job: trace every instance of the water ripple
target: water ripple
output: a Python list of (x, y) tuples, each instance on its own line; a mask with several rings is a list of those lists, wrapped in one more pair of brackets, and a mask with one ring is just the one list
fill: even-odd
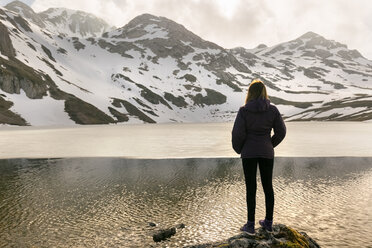
[[(0, 160), (0, 247), (175, 247), (224, 239), (238, 233), (238, 229), (246, 220), (245, 186), (240, 161), (228, 159), (214, 160), (207, 159), (169, 160), (82, 159), (58, 159), (56, 160)], [(371, 195), (372, 165), (352, 168), (341, 165), (336, 173), (323, 173), (330, 170), (327, 164), (316, 165), (312, 162), (300, 168), (290, 161), (286, 163), (277, 163), (273, 182), (275, 194), (275, 221), (287, 224), (307, 233), (325, 247), (368, 247), (372, 242), (370, 231), (372, 227), (372, 199)], [(169, 240), (156, 244), (152, 240), (152, 234), (157, 228), (173, 226), (182, 222), (187, 226)], [(264, 217), (264, 195), (258, 177), (257, 204), (256, 215), (258, 219)], [(156, 222), (158, 227), (150, 227), (147, 222)]]

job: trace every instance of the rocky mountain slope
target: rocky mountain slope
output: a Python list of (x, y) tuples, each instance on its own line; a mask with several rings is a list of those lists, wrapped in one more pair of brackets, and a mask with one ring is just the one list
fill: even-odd
[(0, 123), (20, 125), (87, 124), (125, 123), (198, 122), (232, 121), (238, 109), (243, 103), (247, 87), (252, 79), (258, 77), (264, 79), (271, 99), (287, 120), (372, 120), (372, 62), (365, 58), (357, 50), (349, 50), (347, 46), (310, 32), (294, 40), (271, 47), (261, 45), (254, 49), (237, 48), (225, 49), (216, 44), (202, 39), (179, 24), (166, 18), (145, 14), (138, 16), (121, 28), (110, 27), (106, 22), (88, 13), (65, 9), (50, 9), (39, 14), (17, 0), (0, 9)]

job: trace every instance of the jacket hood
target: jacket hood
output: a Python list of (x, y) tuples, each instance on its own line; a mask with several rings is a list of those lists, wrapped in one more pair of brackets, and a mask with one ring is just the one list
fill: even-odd
[(253, 100), (250, 100), (244, 107), (244, 109), (250, 112), (264, 112), (268, 110), (270, 105), (270, 100), (266, 99), (257, 99)]

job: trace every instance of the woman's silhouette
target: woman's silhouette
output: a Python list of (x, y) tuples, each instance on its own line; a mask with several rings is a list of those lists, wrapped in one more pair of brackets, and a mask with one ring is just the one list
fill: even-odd
[[(261, 180), (265, 196), (266, 215), (264, 220), (260, 220), (259, 224), (264, 227), (267, 231), (272, 231), (273, 214), (274, 204), (274, 193), (272, 184), (272, 180), (274, 157), (274, 149), (284, 138), (286, 134), (286, 128), (280, 113), (276, 107), (270, 103), (265, 86), (262, 81), (256, 79), (252, 81), (249, 87), (244, 106), (240, 108), (236, 117), (232, 133), (232, 141), (233, 149), (239, 154), (241, 154), (245, 178), (246, 188), (246, 195), (248, 218), (247, 223), (239, 230), (254, 234), (256, 198), (256, 183), (257, 163), (260, 171)], [(271, 136), (272, 128), (275, 135)]]

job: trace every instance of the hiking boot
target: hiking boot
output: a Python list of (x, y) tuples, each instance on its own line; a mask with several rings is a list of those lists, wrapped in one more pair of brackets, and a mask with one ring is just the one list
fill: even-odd
[(254, 222), (252, 221), (248, 221), (244, 226), (240, 228), (240, 231), (246, 232), (251, 235), (254, 235), (255, 233)]
[(260, 220), (259, 223), (266, 231), (271, 232), (272, 232), (272, 225), (273, 221), (270, 221), (265, 218), (265, 220)]

